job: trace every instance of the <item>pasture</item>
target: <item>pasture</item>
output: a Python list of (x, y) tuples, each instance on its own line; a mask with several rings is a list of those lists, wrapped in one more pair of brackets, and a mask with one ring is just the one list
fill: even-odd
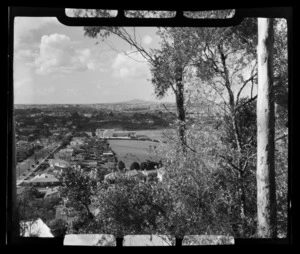
[(136, 162), (140, 163), (147, 160), (156, 161), (158, 162), (160, 159), (159, 157), (154, 155), (150, 153), (150, 145), (153, 149), (154, 146), (158, 146), (160, 144), (156, 142), (147, 141), (127, 140), (108, 140), (109, 143), (111, 148), (116, 154), (117, 158), (125, 163), (127, 169), (128, 168), (129, 168), (132, 162), (136, 161)]
[(164, 130), (166, 129), (158, 129), (154, 130), (141, 130), (135, 131), (137, 135), (145, 135), (149, 137), (151, 139), (160, 141), (164, 141), (165, 139), (163, 132), (169, 133), (171, 131), (172, 133), (172, 130), (168, 129)]

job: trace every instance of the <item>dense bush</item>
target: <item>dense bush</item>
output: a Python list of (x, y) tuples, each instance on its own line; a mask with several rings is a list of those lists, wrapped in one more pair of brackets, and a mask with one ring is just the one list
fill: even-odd
[(140, 166), (138, 162), (133, 162), (130, 166), (130, 170), (139, 170), (140, 168)]
[(53, 220), (49, 223), (49, 227), (54, 237), (64, 237), (66, 234), (68, 227), (67, 223), (63, 220), (59, 219), (60, 220)]
[(119, 170), (123, 170), (127, 168), (126, 167), (123, 161), (119, 161), (118, 164), (118, 168)]

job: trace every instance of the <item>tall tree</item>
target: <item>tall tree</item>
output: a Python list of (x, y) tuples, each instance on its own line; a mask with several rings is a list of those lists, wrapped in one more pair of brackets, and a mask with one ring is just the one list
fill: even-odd
[(87, 175), (83, 174), (79, 169), (67, 168), (61, 173), (58, 177), (61, 182), (61, 185), (60, 189), (62, 198), (67, 198), (65, 203), (65, 207), (73, 209), (76, 214), (78, 218), (83, 218), (93, 219), (94, 217), (90, 207), (91, 203), (91, 197), (95, 191), (96, 187), (96, 181), (92, 179)]
[[(238, 115), (244, 110), (246, 106), (257, 98), (253, 91), (256, 84), (257, 76), (257, 65), (255, 48), (256, 44), (256, 23), (251, 19), (246, 19), (238, 27), (216, 28), (196, 28), (192, 35), (200, 41), (201, 47), (194, 59), (194, 65), (198, 71), (198, 75), (201, 81), (202, 94), (209, 100), (215, 101), (220, 106), (222, 115), (226, 117), (226, 123), (230, 130), (232, 137), (231, 141), (226, 144), (229, 148), (226, 153), (219, 153), (225, 165), (236, 173), (239, 180), (237, 191), (240, 198), (240, 214), (241, 218), (245, 218), (246, 214), (246, 200), (244, 186), (244, 177), (249, 168), (250, 151), (253, 145), (253, 141), (255, 137), (243, 137), (247, 126), (240, 125)], [(248, 87), (250, 96), (243, 95)]]
[(127, 168), (126, 167), (123, 161), (119, 161), (118, 164), (118, 168), (119, 170), (123, 170)]
[(257, 199), (258, 221), (258, 236), (264, 238), (277, 238), (277, 212), (275, 174), (275, 163), (274, 161), (275, 145), (274, 139), (275, 131), (274, 100), (273, 77), (273, 42), (274, 38), (273, 23), (273, 19), (263, 18), (258, 18), (258, 45), (257, 49), (258, 57), (258, 88), (257, 111)]
[(186, 91), (187, 83), (186, 78), (189, 73), (191, 65), (191, 61), (199, 43), (199, 41), (194, 39), (191, 35), (191, 30), (184, 28), (165, 28), (159, 28), (158, 34), (161, 40), (162, 40), (160, 49), (153, 50), (154, 60), (151, 66), (152, 79), (151, 80), (154, 85), (155, 93), (158, 98), (163, 98), (167, 93), (171, 89), (175, 96), (176, 106), (177, 111), (176, 114), (178, 135), (182, 149), (185, 153), (187, 143), (185, 134), (186, 130)]

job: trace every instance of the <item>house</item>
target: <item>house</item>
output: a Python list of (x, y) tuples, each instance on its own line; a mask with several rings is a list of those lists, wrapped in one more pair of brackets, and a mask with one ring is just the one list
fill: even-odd
[(60, 181), (56, 178), (54, 176), (50, 177), (46, 176), (44, 177), (32, 178), (34, 179), (30, 180), (30, 185), (37, 187), (43, 187), (58, 186), (60, 183)]
[(113, 129), (108, 129), (104, 131), (103, 134), (103, 138), (111, 138), (115, 130)]
[(54, 187), (48, 188), (48, 189), (44, 197), (44, 199), (50, 199), (58, 197), (60, 197), (59, 187), (57, 186), (58, 187)]
[(103, 155), (105, 157), (113, 157), (114, 156), (113, 152), (104, 152)]
[(135, 170), (132, 170), (125, 172), (125, 176), (132, 178), (137, 178), (135, 179), (143, 180), (143, 182), (146, 178), (144, 174), (140, 171)]
[(122, 173), (118, 172), (112, 172), (104, 176), (104, 180), (106, 181), (109, 180), (107, 181), (111, 180), (114, 180)]
[(157, 169), (157, 177), (160, 182), (162, 182), (165, 177), (166, 173), (165, 167), (160, 167), (162, 168)]
[(65, 168), (69, 167), (69, 163), (67, 161), (60, 159), (50, 159), (49, 161), (49, 165), (52, 167), (56, 166), (57, 167), (61, 168)]
[(36, 236), (41, 237), (54, 237), (49, 227), (48, 227), (40, 218), (35, 221), (21, 221), (20, 223), (21, 229), (24, 229), (23, 236), (26, 237)]

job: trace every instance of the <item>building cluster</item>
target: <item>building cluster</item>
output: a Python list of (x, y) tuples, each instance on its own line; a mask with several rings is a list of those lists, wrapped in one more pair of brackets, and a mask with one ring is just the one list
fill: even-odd
[(138, 134), (137, 135), (135, 131), (126, 131), (115, 129), (96, 129), (95, 134), (98, 138), (103, 139), (128, 139), (147, 140), (151, 140), (148, 136), (144, 135)]
[[(17, 194), (21, 196), (26, 186), (32, 186), (38, 191), (42, 198), (47, 200), (61, 198), (60, 189), (61, 183), (58, 176), (59, 174), (68, 168), (71, 169), (80, 171), (91, 178), (96, 179), (98, 174), (98, 170), (104, 169), (106, 173), (103, 180), (113, 185), (117, 177), (121, 176), (125, 176), (130, 178), (134, 178), (140, 181), (147, 181), (154, 178), (161, 182), (165, 173), (164, 168), (149, 170), (117, 170), (117, 160), (114, 153), (105, 139), (95, 137), (91, 138), (86, 136), (83, 137), (73, 137), (68, 144), (49, 157), (49, 158), (39, 166), (43, 170), (35, 172), (32, 176), (18, 185)], [(71, 211), (63, 205), (65, 199), (61, 199), (62, 203), (54, 207), (55, 209), (55, 220), (61, 219), (70, 224), (71, 224), (74, 218)], [(91, 203), (91, 211), (96, 215), (98, 211)]]
[(42, 152), (45, 147), (49, 146), (55, 142), (56, 140), (57, 142), (57, 136), (53, 135), (47, 138), (42, 138), (31, 141), (28, 140), (28, 138), (23, 138), (17, 141), (16, 144), (16, 158), (18, 163), (23, 161), (33, 154), (38, 154)]

